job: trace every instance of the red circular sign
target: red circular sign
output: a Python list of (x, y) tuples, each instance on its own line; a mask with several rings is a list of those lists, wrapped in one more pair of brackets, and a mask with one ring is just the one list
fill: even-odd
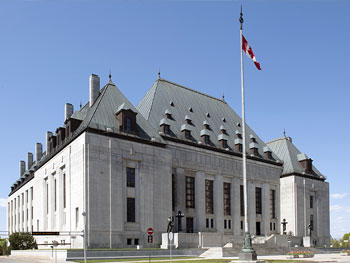
[(151, 227), (147, 229), (147, 233), (150, 235), (152, 235), (154, 231), (153, 232), (153, 227), (152, 229)]

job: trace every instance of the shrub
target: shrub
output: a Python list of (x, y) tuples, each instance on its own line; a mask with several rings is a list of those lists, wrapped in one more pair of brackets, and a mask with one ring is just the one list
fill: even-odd
[(18, 250), (35, 249), (33, 248), (37, 249), (37, 244), (33, 236), (26, 232), (20, 233), (14, 232), (16, 233), (12, 233), (9, 237), (10, 249), (13, 250)]

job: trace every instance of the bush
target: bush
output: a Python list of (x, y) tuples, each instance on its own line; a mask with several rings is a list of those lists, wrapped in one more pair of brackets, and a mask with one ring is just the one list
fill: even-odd
[(37, 244), (35, 240), (31, 234), (26, 232), (20, 233), (16, 233), (18, 232), (11, 234), (9, 237), (10, 249), (13, 250), (20, 250), (33, 249), (37, 249)]

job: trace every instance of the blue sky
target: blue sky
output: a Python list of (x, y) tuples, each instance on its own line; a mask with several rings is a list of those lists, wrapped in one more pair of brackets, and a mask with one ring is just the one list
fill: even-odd
[(242, 2), (244, 14), (244, 33), (262, 67), (262, 71), (257, 71), (249, 59), (245, 57), (246, 114), (248, 123), (265, 142), (280, 137), (284, 129), (299, 149), (313, 159), (313, 164), (329, 179), (331, 199), (331, 234), (336, 237), (350, 231), (350, 176), (348, 167), (350, 142), (347, 134), (350, 129), (348, 101), (350, 96), (349, 81), (350, 4), (347, 0), (283, 1), (229, 1), (191, 0), (139, 1), (73, 0), (69, 1), (47, 0), (1, 0), (0, 5), (0, 110), (1, 114), (0, 145), (1, 180), (0, 189), (0, 231), (6, 229), (5, 202), (12, 183), (19, 177), (19, 160), (26, 160), (26, 152), (34, 152), (35, 142), (45, 143), (45, 134), (47, 130), (53, 131), (64, 122), (64, 104), (68, 102), (79, 108), (80, 101), (84, 104), (88, 99), (88, 80), (91, 73), (100, 75), (102, 84), (106, 83), (111, 69), (113, 80), (124, 94), (136, 105), (155, 81), (159, 68), (162, 77), (216, 97), (223, 97), (240, 115), (240, 84), (239, 9)]

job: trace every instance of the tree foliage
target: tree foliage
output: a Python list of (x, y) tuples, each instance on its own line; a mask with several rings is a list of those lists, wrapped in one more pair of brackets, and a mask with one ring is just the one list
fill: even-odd
[(9, 237), (10, 249), (13, 250), (18, 250), (35, 249), (33, 248), (37, 249), (37, 244), (33, 236), (26, 232), (20, 233), (14, 232), (16, 233), (12, 233)]

